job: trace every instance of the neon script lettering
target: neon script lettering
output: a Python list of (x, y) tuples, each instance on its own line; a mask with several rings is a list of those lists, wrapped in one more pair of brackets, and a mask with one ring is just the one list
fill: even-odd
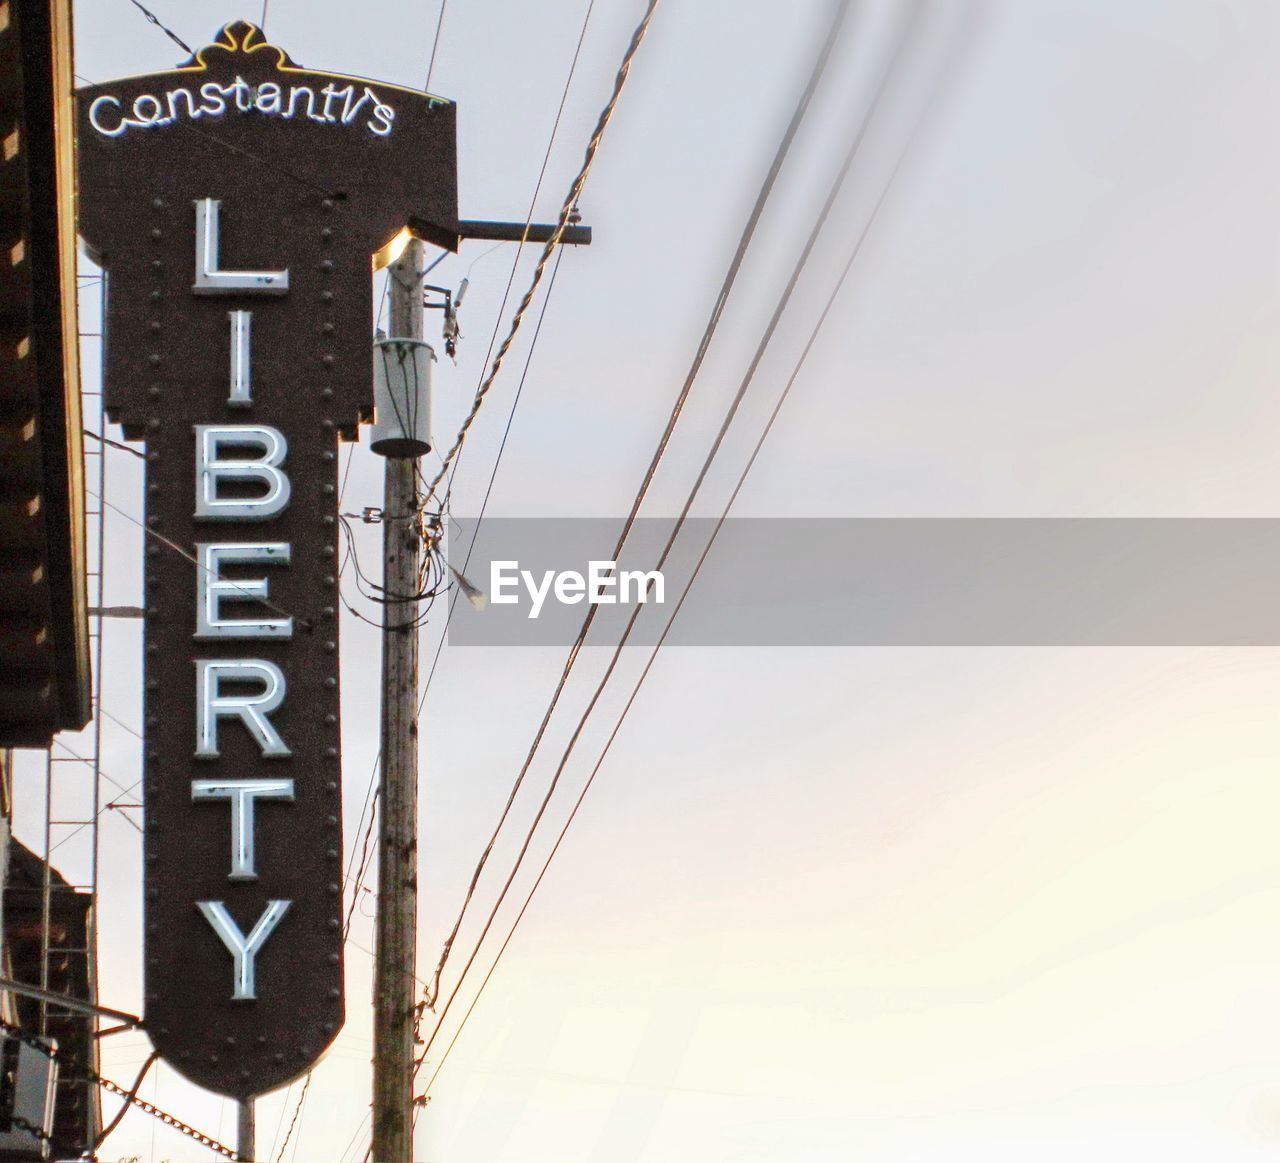
[(303, 118), (323, 124), (350, 125), (359, 121), (371, 134), (383, 138), (391, 134), (396, 112), (368, 85), (358, 92), (353, 84), (340, 86), (332, 82), (318, 90), (306, 85), (283, 86), (269, 81), (253, 87), (238, 76), (229, 86), (207, 81), (197, 89), (178, 87), (159, 95), (142, 93), (128, 106), (118, 97), (106, 93), (95, 98), (89, 108), (89, 121), (95, 131), (106, 138), (120, 137), (131, 129), (154, 129), (185, 120), (222, 117), (230, 113), (245, 114), (253, 113), (285, 119)]

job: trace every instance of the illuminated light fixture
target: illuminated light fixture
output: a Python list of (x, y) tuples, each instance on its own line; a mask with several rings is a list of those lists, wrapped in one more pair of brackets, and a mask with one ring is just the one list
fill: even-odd
[(414, 236), (407, 227), (403, 227), (398, 233), (372, 256), (372, 268), (375, 272), (383, 269), (399, 259)]
[(430, 451), (430, 397), (431, 365), (436, 359), (433, 348), (424, 341), (405, 338), (381, 338), (375, 341), (374, 366), (375, 421), (372, 427), (371, 449), (379, 455), (396, 458), (418, 458)]

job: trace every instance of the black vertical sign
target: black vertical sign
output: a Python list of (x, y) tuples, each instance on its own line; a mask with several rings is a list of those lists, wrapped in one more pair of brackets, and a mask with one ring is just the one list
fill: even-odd
[(336, 506), (338, 437), (352, 438), (371, 412), (371, 255), (395, 243), (409, 219), (450, 246), (457, 230), (454, 106), (420, 92), (299, 67), (242, 21), (175, 70), (87, 88), (77, 93), (82, 234), (108, 270), (104, 391), (109, 416), (146, 449), (145, 672), (145, 1019), (156, 1048), (182, 1075), (219, 1093), (243, 1098), (278, 1087), (310, 1067), (343, 1022), (341, 764), (339, 727)]

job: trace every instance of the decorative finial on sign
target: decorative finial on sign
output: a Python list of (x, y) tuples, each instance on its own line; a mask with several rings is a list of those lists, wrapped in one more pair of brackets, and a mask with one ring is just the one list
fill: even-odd
[(277, 53), (276, 68), (299, 68), (282, 48), (267, 41), (259, 26), (248, 20), (238, 20), (223, 25), (213, 42), (196, 51), (190, 60), (183, 65), (182, 69), (205, 68), (210, 64), (206, 54), (216, 51), (231, 54), (249, 55), (265, 50)]

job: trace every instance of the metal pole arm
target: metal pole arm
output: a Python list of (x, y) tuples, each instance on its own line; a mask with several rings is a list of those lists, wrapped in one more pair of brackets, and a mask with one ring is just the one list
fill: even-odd
[(90, 1015), (98, 1015), (110, 1018), (132, 1028), (141, 1028), (145, 1025), (141, 1018), (121, 1011), (101, 1006), (32, 985), (0, 977), (0, 990), (58, 1005), (69, 1010)]

